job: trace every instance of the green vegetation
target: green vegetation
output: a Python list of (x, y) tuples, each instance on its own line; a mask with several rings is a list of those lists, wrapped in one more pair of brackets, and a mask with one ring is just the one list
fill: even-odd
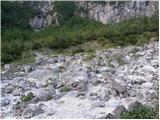
[(23, 95), (21, 98), (21, 99), (23, 102), (27, 102), (33, 99), (34, 98), (34, 94), (31, 92), (30, 91), (27, 95)]
[(61, 92), (67, 92), (71, 90), (72, 89), (71, 86), (67, 85), (66, 85), (61, 88)]
[(35, 55), (33, 51), (29, 50), (30, 51), (26, 51), (22, 53), (21, 58), (22, 59), (17, 59), (19, 60), (12, 62), (14, 63), (18, 65), (18, 64), (21, 65), (26, 64), (30, 64), (35, 62)]
[(139, 107), (127, 112), (123, 112), (120, 118), (123, 119), (158, 119), (159, 117), (158, 109), (155, 110), (151, 108), (144, 106), (140, 106), (142, 107)]
[(67, 21), (74, 16), (76, 9), (77, 11), (77, 7), (75, 3), (76, 2), (70, 1), (65, 2), (67, 1), (56, 1), (54, 6), (54, 10), (59, 13), (59, 18), (58, 16), (59, 20), (59, 21), (61, 24)]
[[(7, 12), (6, 4), (9, 4), (6, 2), (2, 2), (2, 28), (6, 29), (2, 29), (1, 44), (1, 56), (2, 64), (7, 63), (14, 62), (18, 60), (25, 61), (21, 63), (24, 63), (28, 61), (31, 62), (35, 61), (33, 57), (27, 60), (33, 53), (28, 54), (28, 51), (38, 50), (47, 48), (54, 49), (54, 51), (62, 51), (64, 49), (91, 41), (97, 41), (103, 47), (108, 48), (113, 46), (117, 46), (136, 45), (134, 44), (140, 45), (149, 41), (151, 37), (158, 37), (158, 32), (159, 30), (158, 25), (159, 23), (157, 14), (151, 17), (142, 17), (130, 20), (128, 20), (118, 23), (111, 23), (105, 25), (99, 22), (85, 18), (78, 17), (74, 15), (77, 8), (74, 2), (60, 2), (56, 2), (55, 9), (65, 18), (61, 18), (63, 24), (58, 27), (50, 26), (38, 32), (34, 32), (28, 28), (23, 27), (23, 23), (29, 23), (22, 20), (27, 20), (30, 16), (35, 15), (37, 11), (28, 12), (29, 8), (25, 11), (28, 13), (22, 12), (11, 17), (8, 11), (12, 11), (15, 6), (12, 6)], [(82, 47), (75, 49), (72, 54), (79, 52), (84, 52), (87, 50)], [(10, 22), (10, 17), (15, 21), (19, 21), (18, 23)], [(17, 14), (20, 8), (21, 9), (19, 5), (16, 5), (17, 9)], [(28, 7), (23, 7), (24, 10), (30, 6), (26, 6)], [(67, 6), (67, 4), (71, 4), (71, 7)], [(63, 7), (60, 6), (65, 6)]]
[(83, 59), (86, 60), (91, 60), (96, 57), (96, 53), (94, 52), (88, 52), (87, 57)]
[(23, 28), (28, 28), (29, 26), (28, 27), (28, 22), (29, 18), (33, 17), (34, 15), (38, 14), (38, 11), (34, 9), (31, 6), (29, 1), (22, 1), (24, 2), (16, 1), (12, 2), (7, 1), (3, 2), (5, 1), (1, 2), (1, 22), (2, 30), (2, 34), (4, 33), (6, 29), (15, 27), (19, 27), (25, 29)]

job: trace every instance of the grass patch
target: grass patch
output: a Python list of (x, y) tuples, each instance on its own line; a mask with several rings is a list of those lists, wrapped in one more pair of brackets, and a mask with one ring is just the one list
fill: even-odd
[[(151, 17), (142, 17), (130, 20), (127, 20), (119, 23), (115, 23), (107, 24), (105, 25), (99, 22), (85, 18), (81, 18), (76, 16), (73, 17), (63, 25), (58, 27), (52, 26), (50, 26), (38, 32), (34, 32), (28, 29), (16, 28), (10, 28), (4, 31), (2, 30), (3, 34), (2, 35), (2, 46), (1, 44), (2, 50), (2, 55), (1, 57), (2, 63), (9, 63), (20, 59), (23, 58), (23, 53), (26, 52), (34, 50), (38, 50), (44, 48), (49, 48), (55, 50), (60, 50), (62, 51), (73, 46), (76, 46), (90, 41), (94, 41), (94, 40), (98, 41), (101, 46), (105, 48), (109, 48), (115, 46), (139, 45), (149, 42), (150, 38), (155, 36), (158, 37), (158, 33), (159, 29), (157, 25), (159, 21), (158, 20), (158, 16), (155, 15)], [(72, 51), (72, 55), (73, 54), (87, 51), (87, 47), (84, 48), (82, 45), (81, 47), (78, 47)]]
[(16, 61), (12, 62), (15, 64), (21, 64), (19, 65), (24, 64), (28, 64), (36, 62), (35, 61), (35, 56), (33, 51), (30, 51), (22, 53), (21, 58)]
[(70, 87), (72, 86), (66, 85), (61, 88), (61, 92), (67, 92), (73, 89)]
[(31, 92), (30, 91), (27, 95), (23, 95), (22, 94), (21, 99), (23, 102), (27, 102), (33, 99), (34, 98), (34, 94)]
[(86, 57), (83, 59), (87, 61), (87, 60), (91, 60), (96, 57), (96, 53), (94, 52), (88, 52)]
[(130, 111), (122, 113), (121, 117), (119, 118), (124, 119), (158, 119), (159, 117), (158, 118), (159, 114), (158, 109), (155, 110), (151, 108), (145, 106), (141, 106), (141, 107), (136, 108)]

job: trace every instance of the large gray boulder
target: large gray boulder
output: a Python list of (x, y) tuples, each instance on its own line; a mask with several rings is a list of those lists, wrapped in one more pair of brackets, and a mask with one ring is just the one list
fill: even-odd
[(136, 101), (132, 103), (131, 103), (128, 108), (130, 110), (132, 110), (142, 106), (142, 104), (140, 102)]
[(124, 88), (120, 83), (113, 83), (112, 85), (112, 89), (114, 89), (119, 92), (121, 93), (125, 92), (126, 88), (125, 90), (125, 86)]
[(41, 114), (45, 112), (44, 111), (41, 105), (37, 106), (33, 105), (30, 105), (30, 106), (24, 109), (23, 113), (22, 113), (25, 119), (32, 118), (33, 117)]
[(113, 114), (112, 113), (108, 113), (105, 118), (106, 119), (117, 119), (117, 117)]
[(10, 84), (8, 85), (4, 88), (4, 93), (10, 94), (12, 91), (13, 93), (14, 87), (15, 86)]
[(53, 86), (51, 85), (48, 86), (44, 88), (41, 88), (35, 91), (34, 94), (36, 98), (38, 98), (39, 101), (48, 101), (48, 100), (53, 98), (56, 92)]
[(115, 115), (118, 119), (122, 113), (127, 111), (125, 107), (122, 105), (118, 106), (117, 107), (113, 112), (114, 116)]
[(43, 25), (45, 18), (42, 16), (35, 16), (34, 18), (30, 19), (29, 23), (32, 29), (39, 29), (43, 27)]

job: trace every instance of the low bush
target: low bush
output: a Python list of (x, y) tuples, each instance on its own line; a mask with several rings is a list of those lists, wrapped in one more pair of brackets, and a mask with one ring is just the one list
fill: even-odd
[[(57, 27), (53, 26), (50, 26), (38, 32), (34, 32), (28, 29), (16, 28), (8, 29), (3, 31), (2, 38), (2, 58), (1, 58), (3, 63), (8, 63), (22, 58), (22, 53), (29, 50), (37, 50), (43, 48), (59, 49), (63, 49), (80, 44), (84, 43), (88, 41), (95, 40), (99, 41), (100, 44), (104, 46), (108, 44), (111, 44), (108, 46), (112, 46), (116, 45), (120, 46), (133, 45), (137, 44), (140, 45), (149, 41), (151, 37), (155, 37), (156, 35), (158, 38), (158, 33), (159, 29), (157, 25), (159, 21), (158, 20), (158, 16), (146, 17), (142, 17), (134, 19), (128, 20), (118, 23), (113, 23), (107, 24), (105, 25), (99, 22), (85, 18), (74, 16), (62, 26)], [(80, 49), (76, 49), (78, 50), (74, 53), (86, 51), (82, 49), (84, 48)]]
[(158, 119), (158, 115), (159, 115), (158, 109), (155, 110), (151, 108), (144, 106), (140, 106), (142, 107), (139, 107), (127, 112), (124, 112), (122, 113), (120, 118), (123, 119)]
[(23, 95), (21, 98), (21, 99), (23, 102), (27, 102), (33, 99), (34, 98), (34, 94), (31, 92), (30, 91), (27, 95)]
[(61, 92), (67, 92), (71, 90), (72, 89), (71, 86), (67, 85), (66, 85), (61, 88)]

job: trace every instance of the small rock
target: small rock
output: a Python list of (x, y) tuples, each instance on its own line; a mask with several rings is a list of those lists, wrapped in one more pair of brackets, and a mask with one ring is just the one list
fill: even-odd
[(85, 82), (81, 81), (81, 83), (80, 81), (77, 87), (79, 91), (86, 91), (87, 89), (87, 82)]
[(90, 93), (90, 96), (98, 96), (98, 94), (96, 93)]
[(141, 93), (137, 93), (136, 96), (137, 99), (144, 99), (144, 95)]
[(105, 72), (108, 71), (109, 67), (102, 67), (98, 70), (101, 72)]
[(142, 104), (140, 102), (136, 101), (136, 102), (130, 104), (128, 108), (130, 109), (128, 110), (132, 110), (138, 107), (142, 106)]
[(153, 83), (151, 82), (145, 82), (147, 83), (143, 83), (141, 87), (144, 88), (148, 89), (152, 89), (153, 87)]
[(117, 119), (116, 116), (110, 113), (108, 113), (105, 118), (106, 119)]
[(115, 83), (113, 84), (112, 85), (112, 89), (114, 89), (120, 93), (121, 93), (125, 92), (125, 88), (124, 87), (119, 84), (121, 83)]
[(58, 62), (58, 58), (56, 57), (48, 59), (45, 61), (50, 64), (53, 64)]
[(24, 69), (26, 73), (27, 73), (31, 72), (35, 70), (35, 66), (33, 65), (27, 65), (29, 66), (25, 66)]
[(61, 82), (58, 82), (56, 88), (58, 89), (64, 86), (65, 85)]
[(114, 116), (115, 115), (118, 119), (122, 113), (127, 111), (125, 107), (122, 105), (118, 106), (117, 107), (113, 112)]
[(16, 72), (14, 75), (18, 77), (22, 77), (25, 76), (25, 72)]
[(136, 91), (132, 89), (128, 90), (128, 92), (129, 96), (134, 97), (136, 95)]
[(108, 96), (101, 96), (100, 95), (99, 100), (104, 101), (108, 101), (110, 97)]
[(10, 104), (10, 100), (7, 98), (3, 98), (1, 101), (1, 107), (2, 107), (6, 106)]
[(90, 93), (89, 98), (91, 100), (97, 100), (99, 97), (97, 93)]
[(6, 70), (10, 70), (11, 69), (11, 65), (9, 64), (5, 64), (4, 69)]
[(125, 98), (130, 96), (129, 95), (129, 94), (127, 90), (121, 95)]
[(117, 96), (117, 94), (116, 90), (110, 90), (110, 94), (113, 96)]
[(36, 67), (37, 66), (42, 64), (42, 60), (41, 59), (37, 59), (35, 62)]
[(131, 57), (128, 55), (126, 55), (126, 60), (129, 61), (131, 60)]
[(157, 67), (159, 66), (159, 61), (157, 60), (152, 60), (151, 63), (152, 66)]
[(23, 112), (24, 118), (31, 118), (40, 114), (44, 113), (44, 110), (43, 110), (41, 105), (37, 106), (32, 106), (26, 108), (26, 110), (25, 108)]
[(158, 97), (159, 96), (154, 93), (148, 93), (147, 95), (150, 100), (151, 98), (151, 100)]
[(115, 60), (112, 60), (110, 63), (110, 65), (114, 66), (115, 68), (119, 67), (119, 63)]
[(103, 77), (103, 75), (101, 74), (97, 74), (98, 79), (99, 78)]
[(95, 70), (95, 73), (98, 74), (101, 72), (99, 70)]
[(103, 112), (101, 113), (99, 113), (95, 115), (93, 119), (105, 119), (106, 115), (105, 114), (107, 113)]
[(101, 81), (99, 80), (95, 80), (91, 82), (93, 83), (92, 84), (95, 86), (101, 83)]
[(17, 89), (14, 90), (13, 93), (14, 96), (19, 96), (22, 92), (22, 90), (17, 88)]
[(98, 107), (105, 107), (105, 102), (101, 101), (97, 101), (99, 102), (95, 102), (93, 105), (93, 106)]
[(58, 58), (58, 62), (65, 62), (65, 57), (61, 56)]
[(76, 81), (72, 83), (71, 86), (76, 87), (78, 86), (78, 82)]
[(62, 93), (60, 93), (55, 95), (52, 97), (56, 100), (60, 98), (65, 94)]
[(76, 96), (76, 97), (85, 96), (86, 96), (86, 94), (81, 92), (79, 92)]
[(4, 92), (8, 94), (12, 92), (14, 89), (14, 88), (11, 84), (10, 86), (6, 86), (6, 89), (5, 87)]
[(45, 88), (41, 88), (36, 91), (35, 92), (35, 97), (36, 97), (41, 101), (46, 101), (54, 97), (54, 96), (56, 92), (53, 86), (50, 85)]
[(156, 70), (153, 66), (147, 65), (146, 64), (143, 68), (144, 71), (147, 72), (156, 72)]

